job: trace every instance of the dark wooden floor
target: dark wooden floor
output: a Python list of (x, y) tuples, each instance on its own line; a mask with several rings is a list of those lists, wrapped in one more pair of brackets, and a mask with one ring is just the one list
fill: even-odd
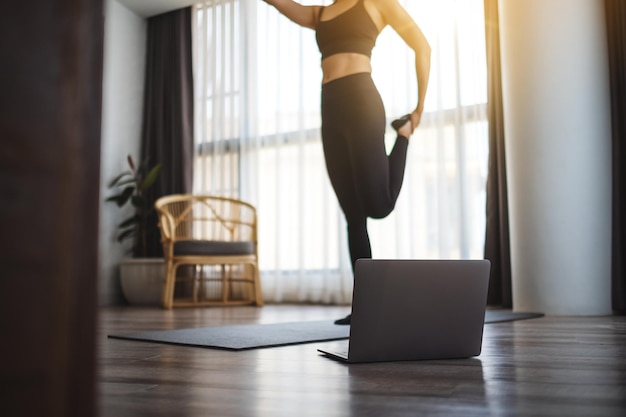
[(99, 405), (101, 417), (145, 416), (256, 416), (356, 416), (360, 417), (419, 416), (626, 416), (626, 317), (551, 317), (515, 322), (486, 325), (482, 353), (477, 359), (345, 365), (318, 355), (316, 349), (323, 345), (328, 347), (338, 343), (310, 344), (236, 352), (107, 339), (106, 335), (112, 332), (200, 327), (249, 323), (266, 323), (337, 318), (348, 312), (346, 307), (268, 305), (260, 309), (252, 307), (165, 310), (145, 308), (109, 308), (101, 310), (99, 336)]

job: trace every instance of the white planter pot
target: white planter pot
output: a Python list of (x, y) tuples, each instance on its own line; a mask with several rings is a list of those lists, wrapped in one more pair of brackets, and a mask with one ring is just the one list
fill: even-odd
[(120, 276), (122, 291), (127, 301), (132, 305), (152, 305), (156, 306), (161, 304), (161, 297), (165, 271), (164, 260), (159, 258), (131, 258), (120, 261)]

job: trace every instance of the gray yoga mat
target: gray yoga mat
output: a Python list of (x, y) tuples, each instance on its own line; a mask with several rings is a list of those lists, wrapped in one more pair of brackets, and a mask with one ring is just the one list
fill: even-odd
[[(349, 326), (336, 325), (330, 320), (313, 321), (267, 324), (239, 325), (219, 327), (197, 328), (160, 331), (148, 331), (125, 334), (118, 334), (108, 335), (109, 338), (169, 344), (230, 350), (242, 350), (318, 342), (324, 342), (349, 338)], [(485, 318), (485, 324), (536, 318), (544, 314), (532, 313), (521, 313), (502, 310), (487, 310)]]

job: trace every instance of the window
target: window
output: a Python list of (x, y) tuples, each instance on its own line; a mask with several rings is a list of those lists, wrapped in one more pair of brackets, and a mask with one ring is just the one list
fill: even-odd
[[(196, 147), (194, 191), (242, 197), (256, 205), (259, 212), (259, 247), (262, 277), (266, 299), (278, 301), (350, 302), (352, 276), (346, 242), (344, 221), (326, 175), (320, 140), (320, 58), (313, 31), (299, 27), (282, 16), (273, 8), (255, 0), (213, 0), (197, 6), (195, 15), (196, 103)], [(430, 82), (422, 124), (411, 140), (404, 185), (395, 210), (388, 218), (369, 222), (374, 257), (382, 258), (482, 258), (485, 221), (485, 188), (487, 168), (486, 67), (482, 0), (413, 0), (402, 2), (426, 35), (433, 49)], [(416, 83), (412, 52), (389, 26), (380, 34), (372, 57), (373, 77), (381, 93), (390, 120), (411, 110), (416, 104)], [(386, 139), (390, 147), (395, 137), (390, 128)]]

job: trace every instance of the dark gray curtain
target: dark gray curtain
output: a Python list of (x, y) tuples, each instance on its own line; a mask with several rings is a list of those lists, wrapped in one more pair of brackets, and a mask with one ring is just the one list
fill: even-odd
[[(193, 157), (193, 97), (191, 7), (148, 18), (146, 73), (141, 158), (151, 166), (157, 163), (163, 164), (161, 174), (155, 186), (148, 191), (146, 197), (152, 204), (158, 198), (165, 195), (191, 192), (192, 187)], [(138, 256), (158, 257), (163, 255), (155, 212), (152, 220), (149, 224), (153, 225), (148, 232), (147, 254)]]
[(488, 165), (485, 248), (484, 256), (491, 261), (491, 271), (488, 298), (488, 304), (511, 308), (512, 303), (508, 208), (506, 173), (503, 111), (501, 77), (498, 7), (498, 0), (484, 0), (488, 85), (489, 160)]
[(626, 159), (626, 0), (605, 0), (608, 42), (612, 123), (613, 194), (612, 241), (612, 298), (614, 312), (621, 314), (626, 314), (626, 265), (625, 261), (626, 249), (626, 170), (624, 166)]

